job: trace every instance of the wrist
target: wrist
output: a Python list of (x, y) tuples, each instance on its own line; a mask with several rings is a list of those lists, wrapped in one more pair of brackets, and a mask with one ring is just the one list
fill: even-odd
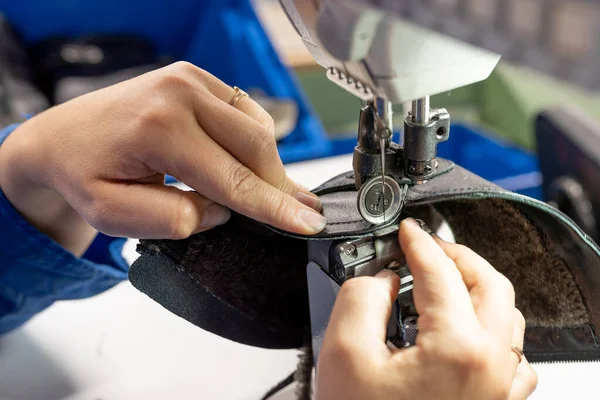
[(44, 135), (36, 123), (35, 117), (17, 128), (9, 135), (0, 147), (0, 188), (8, 200), (13, 206), (29, 223), (67, 249), (77, 255), (83, 254), (97, 233), (82, 219), (77, 214), (59, 192), (49, 185), (52, 168), (50, 157), (51, 150), (44, 145), (43, 140)]
[(38, 169), (36, 164), (41, 161), (38, 157), (37, 144), (25, 133), (28, 130), (29, 120), (12, 131), (0, 145), (0, 187), (6, 193), (10, 193), (11, 197), (18, 196), (23, 192), (27, 192), (36, 187), (41, 189), (41, 182), (40, 177), (36, 174)]

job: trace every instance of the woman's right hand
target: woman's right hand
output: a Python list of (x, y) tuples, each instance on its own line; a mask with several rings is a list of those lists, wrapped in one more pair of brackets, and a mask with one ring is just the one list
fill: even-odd
[(522, 349), (526, 321), (515, 307), (515, 294), (511, 283), (482, 258), (466, 247), (445, 242), (424, 232), (414, 220), (405, 220), (400, 227), (400, 241), (414, 279), (414, 300), (419, 316), (419, 332), (416, 345), (407, 349), (389, 350), (385, 341), (387, 324), (393, 302), (399, 291), (399, 278), (394, 274), (386, 270), (374, 278), (354, 278), (343, 284), (338, 296), (320, 354), (317, 369), (317, 398), (331, 400), (376, 399), (515, 400), (530, 397), (537, 385), (537, 377), (527, 360), (511, 350), (512, 345)]

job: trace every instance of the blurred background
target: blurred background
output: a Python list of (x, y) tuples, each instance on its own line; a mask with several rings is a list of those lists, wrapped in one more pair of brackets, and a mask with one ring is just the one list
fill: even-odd
[[(0, 36), (0, 121), (4, 126), (90, 91), (118, 82), (178, 60), (187, 60), (211, 72), (229, 84), (243, 88), (274, 116), (281, 157), (285, 164), (351, 153), (355, 145), (360, 101), (327, 80), (324, 69), (316, 65), (276, 0), (207, 0), (101, 1), (65, 0), (54, 2), (35, 0), (0, 0), (3, 18)], [(450, 141), (439, 146), (439, 154), (506, 188), (556, 204), (595, 237), (600, 195), (597, 183), (600, 146), (596, 123), (600, 115), (600, 24), (600, 6), (596, 0), (407, 0), (396, 2), (399, 13), (407, 19), (502, 54), (504, 59), (488, 80), (432, 97), (432, 106), (448, 108), (453, 121)], [(400, 106), (395, 111), (395, 126), (401, 127), (404, 114)]]
[[(302, 175), (303, 162), (319, 159), (318, 169), (335, 175), (329, 157), (346, 155), (350, 171), (361, 101), (327, 80), (325, 71), (313, 60), (276, 0), (0, 0), (0, 126), (19, 123), (49, 107), (183, 59), (211, 72), (229, 85), (243, 88), (273, 116), (280, 155), (294, 179)], [(498, 185), (548, 202), (563, 210), (593, 238), (599, 239), (600, 203), (600, 6), (599, 0), (398, 0), (394, 3), (403, 17), (430, 28), (502, 54), (504, 59), (486, 81), (433, 96), (431, 106), (448, 108), (453, 121), (449, 140), (438, 147), (439, 155), (449, 159)], [(81, 302), (62, 302), (34, 319), (23, 331), (0, 340), (0, 398), (15, 400), (44, 399), (185, 398), (223, 398), (223, 387), (234, 393), (226, 398), (255, 399), (296, 365), (295, 351), (267, 353), (222, 340), (168, 313), (158, 311), (159, 306), (125, 284), (107, 293)], [(569, 365), (570, 375), (564, 392), (582, 390), (578, 382), (593, 382), (592, 371), (582, 364)], [(550, 378), (539, 398), (547, 398), (558, 390)], [(400, 105), (395, 110), (394, 126), (401, 127), (405, 112)], [(107, 384), (84, 394), (80, 389), (117, 380), (118, 385)], [(555, 382), (564, 382), (564, 370), (557, 369)], [(135, 256), (135, 242), (125, 249), (131, 257)], [(164, 370), (174, 372), (165, 378)]]

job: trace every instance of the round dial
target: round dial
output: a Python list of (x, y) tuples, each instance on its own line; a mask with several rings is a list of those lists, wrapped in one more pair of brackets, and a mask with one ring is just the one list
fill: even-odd
[(396, 218), (401, 208), (401, 192), (399, 184), (392, 177), (385, 177), (384, 181), (379, 177), (375, 177), (365, 183), (359, 192), (358, 201), (358, 208), (361, 215), (367, 222), (376, 225), (391, 221)]

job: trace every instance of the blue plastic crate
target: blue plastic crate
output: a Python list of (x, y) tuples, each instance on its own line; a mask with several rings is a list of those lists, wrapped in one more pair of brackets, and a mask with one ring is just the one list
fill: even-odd
[(493, 182), (506, 189), (539, 199), (542, 197), (542, 176), (539, 170), (539, 164), (537, 156), (511, 144), (498, 139), (494, 139), (488, 133), (463, 124), (454, 124), (452, 127), (450, 140), (438, 146), (438, 153), (440, 157), (450, 159), (463, 167), (488, 180)]
[[(485, 179), (493, 182), (506, 189), (539, 199), (542, 199), (542, 176), (539, 170), (538, 158), (533, 154), (507, 143), (492, 138), (489, 134), (464, 124), (453, 124), (451, 129), (450, 140), (438, 145), (438, 156), (451, 160)], [(348, 154), (352, 152), (356, 144), (356, 137), (335, 141), (330, 155)]]
[(294, 99), (299, 106), (299, 121), (294, 131), (279, 143), (280, 155), (284, 162), (293, 162), (322, 157), (329, 153), (331, 145), (323, 128), (302, 92), (293, 74), (284, 66), (267, 36), (249, 0), (125, 0), (62, 0), (58, 1), (36, 0), (0, 0), (0, 9), (23, 36), (28, 43), (33, 43), (55, 35), (74, 37), (92, 34), (132, 34), (149, 39), (155, 44), (160, 53), (173, 59), (189, 61), (212, 73), (230, 85), (236, 85), (242, 88), (260, 88), (269, 96)]

